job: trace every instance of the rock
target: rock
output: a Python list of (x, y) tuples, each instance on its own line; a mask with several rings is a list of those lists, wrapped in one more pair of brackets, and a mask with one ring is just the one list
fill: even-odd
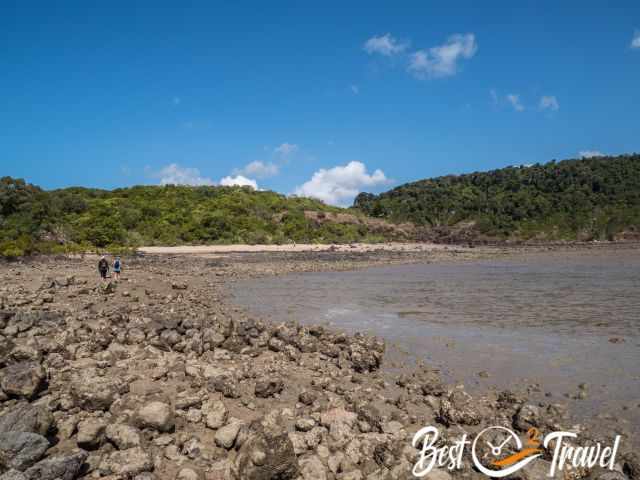
[(240, 398), (241, 395), (238, 386), (238, 380), (232, 375), (223, 374), (221, 375), (217, 375), (209, 379), (206, 387), (211, 391), (222, 393), (225, 398)]
[(281, 379), (272, 378), (271, 379), (261, 380), (256, 382), (255, 389), (255, 393), (256, 397), (267, 398), (277, 394), (281, 393), (284, 387), (284, 383)]
[(300, 418), (296, 421), (295, 426), (297, 431), (307, 432), (311, 430), (315, 427), (316, 423), (312, 418)]
[(448, 426), (457, 424), (470, 425), (476, 425), (480, 423), (481, 417), (475, 406), (473, 399), (468, 393), (460, 389), (455, 389), (446, 397), (441, 400), (440, 408), (438, 418), (442, 423)]
[(524, 404), (519, 410), (517, 414), (515, 419), (514, 424), (520, 431), (526, 431), (532, 427), (539, 427), (541, 415), (540, 408), (534, 405), (530, 404)]
[(335, 408), (321, 414), (320, 424), (329, 429), (329, 434), (334, 440), (341, 441), (347, 439), (352, 433), (352, 429), (358, 417), (356, 413), (347, 411), (341, 408)]
[(382, 432), (388, 434), (395, 435), (399, 434), (403, 431), (404, 427), (402, 423), (394, 420), (391, 421), (387, 422), (385, 422), (382, 426)]
[(12, 469), (1, 475), (0, 476), (0, 480), (28, 480), (26, 476), (22, 473), (16, 470)]
[(202, 413), (200, 409), (193, 408), (189, 408), (189, 409), (184, 416), (185, 420), (192, 423), (200, 423), (202, 419)]
[(231, 467), (232, 478), (239, 480), (269, 480), (273, 479), (284, 480), (293, 480), (298, 476), (299, 470), (298, 462), (294, 452), (293, 446), (286, 431), (266, 428), (259, 424), (254, 424), (251, 429), (249, 437), (242, 445)]
[(46, 436), (50, 429), (53, 423), (53, 417), (51, 413), (42, 406), (37, 406), (27, 403), (19, 403), (4, 413), (0, 418), (0, 433), (13, 432), (29, 432), (41, 435)]
[(316, 456), (310, 456), (300, 460), (300, 472), (304, 480), (327, 480), (327, 471), (321, 460)]
[(176, 398), (175, 403), (175, 408), (178, 409), (186, 410), (191, 407), (199, 407), (202, 405), (203, 397), (200, 393), (193, 394), (189, 392), (179, 392)]
[(35, 433), (23, 432), (8, 432), (0, 434), (0, 467), (11, 468), (22, 471), (33, 465), (42, 458), (49, 447), (49, 443), (47, 439), (42, 436)]
[(182, 282), (172, 282), (171, 287), (175, 290), (185, 290), (189, 287), (188, 286), (186, 283)]
[(365, 477), (364, 477), (363, 473), (359, 470), (353, 470), (349, 472), (341, 473), (337, 476), (337, 480), (364, 480)]
[(125, 424), (111, 424), (106, 427), (106, 438), (113, 443), (120, 450), (124, 450), (135, 447), (140, 446), (140, 435), (138, 429)]
[(117, 285), (115, 282), (109, 281), (105, 283), (100, 283), (99, 288), (100, 293), (104, 294), (106, 295), (115, 293), (116, 289), (117, 289)]
[(14, 364), (4, 368), (1, 372), (2, 379), (0, 381), (0, 386), (7, 395), (21, 397), (31, 399), (38, 393), (46, 387), (46, 373), (43, 367), (39, 363), (31, 361), (26, 361)]
[(369, 403), (360, 406), (357, 410), (358, 419), (365, 422), (369, 425), (376, 431), (381, 431), (383, 419), (381, 414), (377, 407), (371, 403)]
[(303, 404), (309, 406), (313, 404), (317, 399), (318, 398), (318, 394), (314, 391), (304, 390), (299, 395), (299, 401)]
[(85, 369), (75, 374), (72, 379), (71, 388), (71, 392), (77, 406), (82, 409), (91, 411), (108, 410), (111, 405), (115, 400), (119, 391), (119, 387), (115, 380), (99, 375), (95, 369)]
[(382, 362), (384, 351), (384, 344), (376, 339), (359, 334), (355, 334), (349, 346), (349, 356), (355, 370), (359, 372), (366, 372), (378, 370)]
[(169, 432), (174, 430), (174, 413), (172, 408), (168, 404), (157, 401), (149, 403), (138, 410), (137, 415), (139, 425), (143, 428), (151, 428), (163, 432)]
[(226, 424), (229, 413), (224, 403), (219, 400), (211, 400), (204, 403), (202, 407), (202, 412), (206, 426), (212, 429), (217, 429)]
[(439, 396), (446, 392), (440, 376), (436, 371), (432, 370), (428, 370), (420, 372), (420, 376), (421, 388), (423, 395), (427, 396), (430, 395)]
[(200, 479), (200, 475), (193, 470), (189, 468), (182, 468), (178, 473), (176, 477), (176, 480), (198, 480)]
[(586, 480), (628, 480), (626, 476), (622, 473), (617, 471), (613, 471), (599, 467), (592, 470)]
[(108, 475), (113, 474), (127, 477), (128, 478), (146, 471), (152, 471), (154, 467), (153, 461), (148, 453), (140, 447), (135, 447), (128, 449), (114, 452), (103, 459), (99, 466), (100, 471)]
[(623, 472), (632, 480), (640, 480), (640, 454), (633, 452), (629, 452), (622, 456)]
[(78, 431), (76, 439), (78, 446), (84, 449), (92, 450), (99, 447), (103, 440), (106, 424), (102, 419), (89, 418), (78, 423), (77, 427)]
[(24, 472), (25, 476), (28, 480), (73, 480), (77, 478), (85, 461), (88, 456), (87, 452), (82, 451), (78, 452), (46, 458), (29, 468)]
[(543, 459), (538, 459), (523, 468), (508, 476), (508, 480), (537, 480), (541, 479), (558, 480), (564, 480), (565, 477), (562, 471), (556, 471), (554, 476), (550, 478), (549, 473), (551, 470), (551, 463)]
[(232, 448), (237, 436), (239, 431), (243, 424), (238, 420), (233, 420), (228, 424), (218, 429), (214, 437), (216, 445), (227, 450)]
[(435, 468), (425, 476), (423, 478), (426, 480), (450, 480), (453, 478), (450, 473), (449, 474), (446, 470), (442, 469)]

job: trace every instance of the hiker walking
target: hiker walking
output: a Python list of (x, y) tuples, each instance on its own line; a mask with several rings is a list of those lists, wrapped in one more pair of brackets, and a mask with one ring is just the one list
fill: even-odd
[(113, 266), (114, 278), (117, 282), (120, 278), (121, 268), (121, 261), (119, 256), (117, 256), (114, 261)]
[(107, 261), (105, 256), (103, 254), (100, 259), (98, 263), (98, 270), (100, 274), (102, 281), (105, 282), (107, 278), (107, 274), (109, 269), (109, 265)]

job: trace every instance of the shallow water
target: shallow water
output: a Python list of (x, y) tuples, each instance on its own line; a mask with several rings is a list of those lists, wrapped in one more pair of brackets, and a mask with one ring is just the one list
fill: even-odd
[[(392, 344), (389, 363), (399, 362), (408, 365), (417, 360), (440, 367), (450, 381), (462, 381), (471, 388), (491, 386), (505, 388), (540, 383), (542, 392), (551, 393), (550, 401), (566, 400), (565, 395), (576, 395), (580, 383), (588, 383), (586, 399), (578, 400), (572, 408), (580, 417), (609, 414), (625, 419), (635, 431), (640, 425), (640, 250), (598, 250), (589, 251), (537, 253), (497, 260), (379, 267), (354, 272), (293, 274), (279, 277), (239, 282), (232, 291), (237, 303), (260, 315), (279, 321), (296, 320), (302, 323), (325, 323), (349, 332), (362, 331), (383, 337)], [(489, 374), (488, 378), (477, 376), (481, 370)]]

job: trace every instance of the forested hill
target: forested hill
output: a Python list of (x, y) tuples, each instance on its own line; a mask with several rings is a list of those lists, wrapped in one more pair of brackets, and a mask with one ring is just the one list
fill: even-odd
[(430, 227), (427, 231), (440, 232), (441, 236), (524, 240), (531, 239), (550, 240), (573, 239), (586, 240), (637, 237), (640, 230), (640, 154), (605, 157), (569, 160), (460, 175), (452, 175), (409, 183), (378, 195), (362, 193), (355, 199), (354, 206), (368, 215), (395, 221), (409, 221)]
[(101, 250), (115, 251), (142, 245), (163, 245), (237, 243), (337, 242), (403, 240), (412, 238), (412, 232), (379, 220), (372, 221), (361, 214), (329, 206), (313, 199), (289, 197), (269, 191), (255, 191), (248, 187), (137, 186), (110, 191), (77, 187), (47, 191), (18, 179), (5, 177), (0, 180), (0, 256), (15, 257), (27, 254)]

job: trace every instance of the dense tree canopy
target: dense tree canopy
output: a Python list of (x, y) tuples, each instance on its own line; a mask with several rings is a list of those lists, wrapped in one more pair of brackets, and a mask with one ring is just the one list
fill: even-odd
[(270, 191), (255, 191), (247, 187), (138, 186), (110, 191), (75, 187), (51, 191), (45, 191), (22, 180), (5, 177), (0, 180), (0, 255), (12, 257), (31, 253), (133, 247), (141, 245), (160, 245), (238, 243), (333, 242), (347, 242), (359, 240), (381, 240), (380, 236), (372, 234), (365, 225), (325, 222), (319, 223), (305, 216), (305, 211), (337, 212), (342, 210), (308, 198), (287, 197)]
[(640, 227), (640, 154), (568, 160), (528, 166), (509, 167), (491, 171), (423, 180), (406, 184), (379, 195), (362, 193), (355, 199), (354, 206), (368, 215), (398, 221), (409, 221), (430, 227), (450, 227), (470, 222), (478, 232), (494, 238), (531, 239), (610, 239), (624, 230), (638, 231)]
[[(47, 191), (18, 179), (0, 178), (0, 256), (14, 257), (37, 252), (47, 252), (129, 248), (144, 245), (315, 242), (377, 241), (396, 238), (392, 230), (371, 228), (371, 221), (339, 222), (333, 214), (347, 211), (307, 198), (289, 197), (269, 191), (255, 191), (247, 187), (138, 186), (110, 191), (77, 187)], [(640, 232), (640, 155), (630, 155), (561, 161), (424, 180), (406, 184), (379, 195), (363, 193), (357, 197), (350, 212), (360, 218), (367, 216), (387, 219), (393, 222), (412, 222), (422, 227), (412, 232), (429, 239), (429, 232), (454, 229), (461, 225), (486, 238), (498, 240), (613, 239), (622, 232)], [(315, 216), (304, 214), (310, 211), (321, 213)]]

